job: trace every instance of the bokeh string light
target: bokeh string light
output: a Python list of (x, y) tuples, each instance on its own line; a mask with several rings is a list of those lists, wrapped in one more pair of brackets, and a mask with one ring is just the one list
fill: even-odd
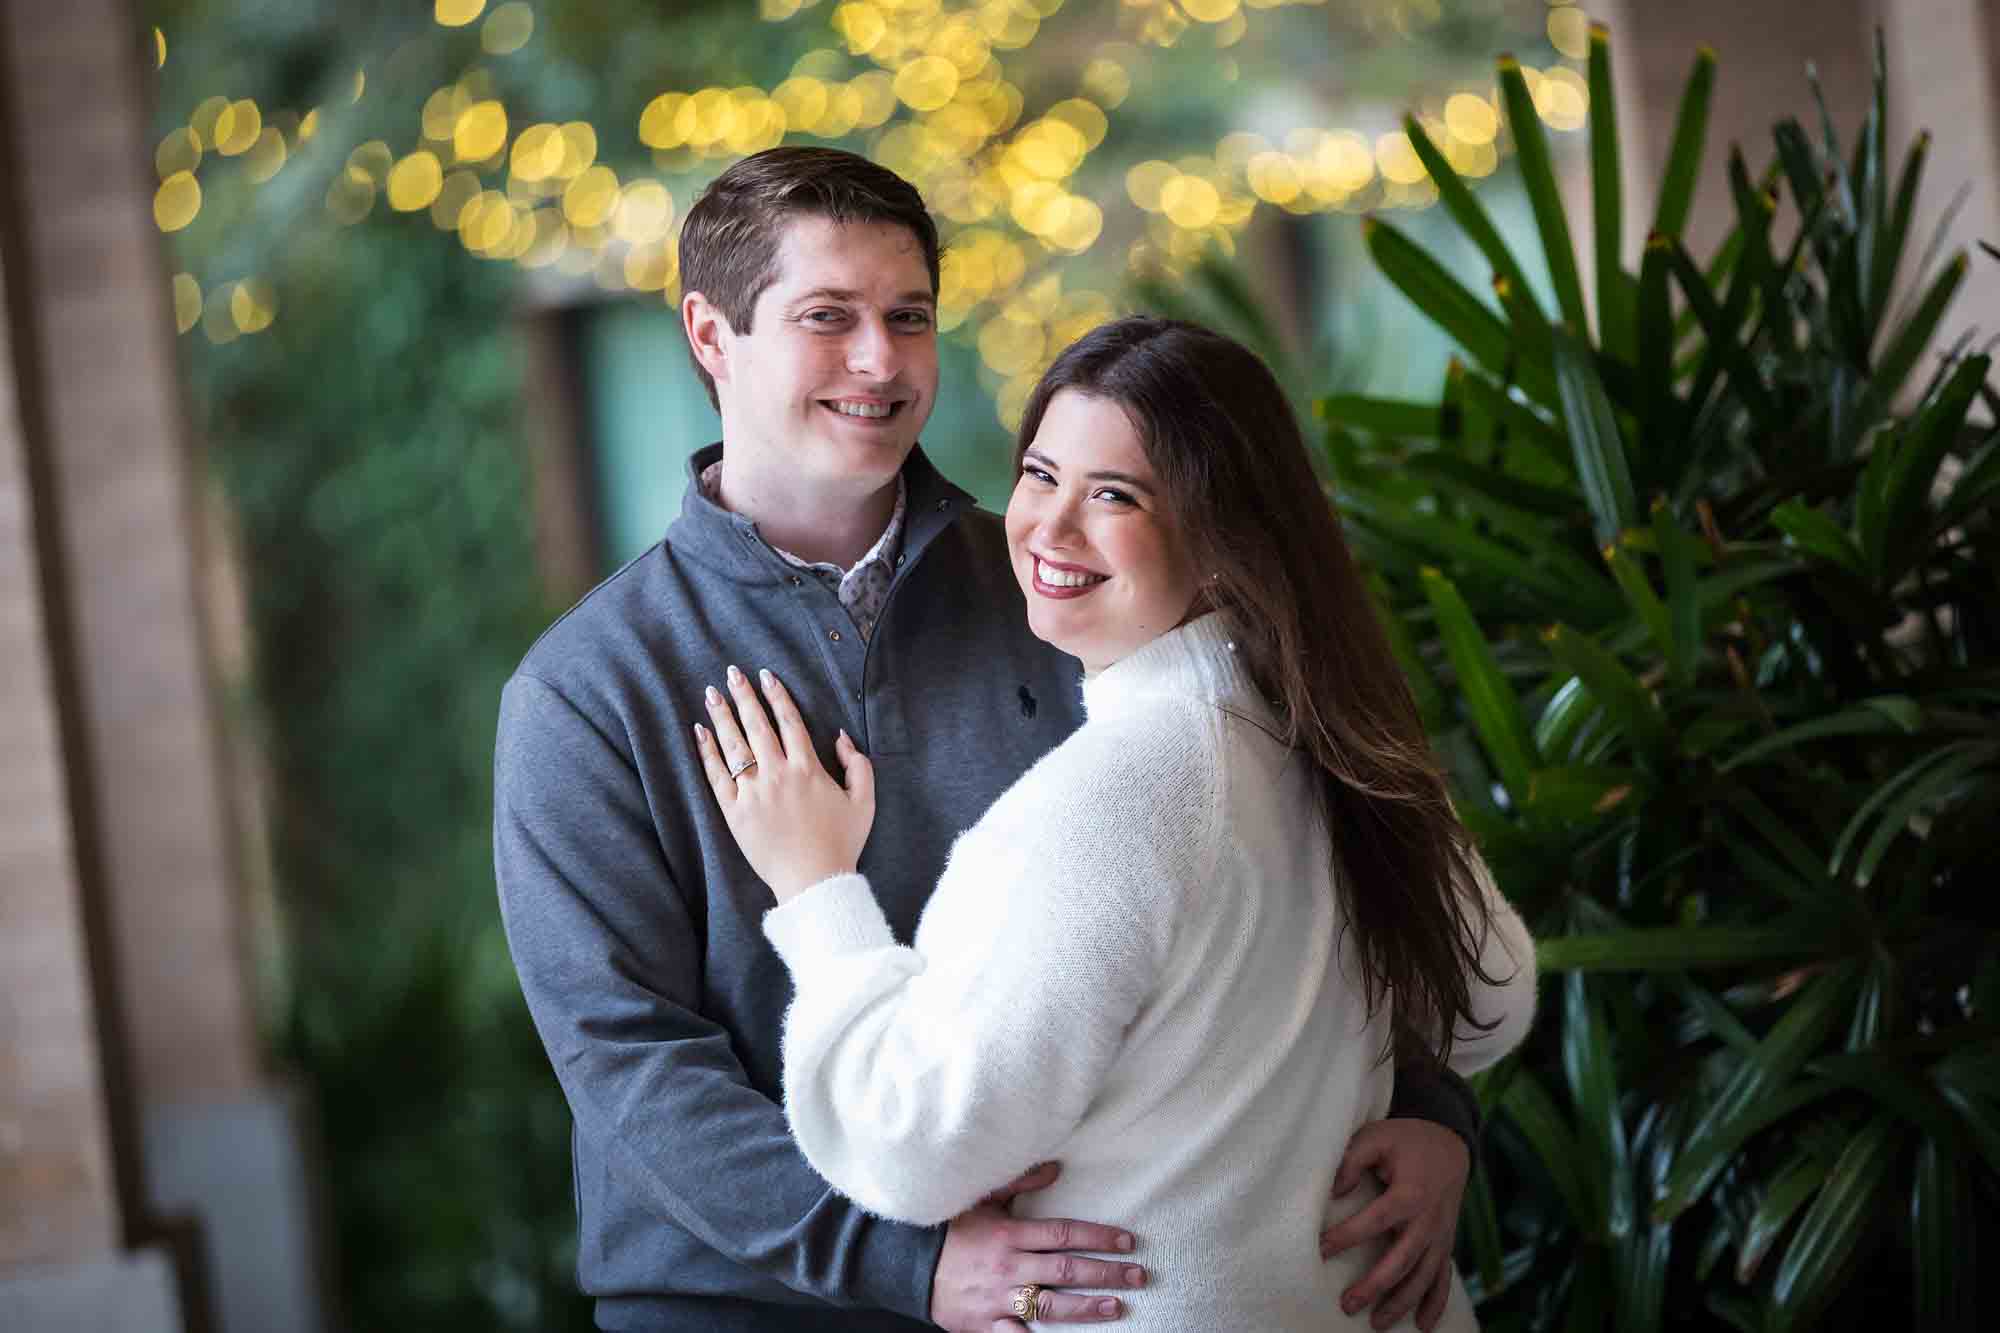
[[(699, 186), (730, 160), (784, 142), (837, 142), (858, 148), (915, 183), (943, 224), (947, 246), (940, 279), (940, 326), (975, 345), (1002, 422), (1012, 427), (1034, 381), (1063, 347), (1115, 311), (1114, 297), (1085, 280), (1094, 273), (1183, 273), (1210, 249), (1235, 254), (1238, 238), (1263, 209), (1298, 214), (1425, 209), (1438, 192), (1404, 132), (1301, 125), (1276, 139), (1242, 129), (1223, 135), (1209, 152), (1116, 165), (1098, 161), (1117, 112), (1157, 51), (1207, 42), (1223, 81), (1238, 77), (1233, 53), (1265, 11), (1329, 0), (1118, 0), (1115, 27), (1077, 61), (1073, 86), (1033, 109), (1015, 71), (1066, 0), (759, 0), (759, 16), (770, 25), (816, 24), (823, 37), (774, 85), (664, 89), (644, 104), (636, 125), (602, 132), (650, 153), (650, 172), (600, 161), (600, 129), (586, 121), (522, 123), (479, 63), (427, 97), (406, 148), (369, 139), (329, 174), (323, 206), (333, 224), (352, 227), (381, 211), (426, 218), (477, 256), (679, 301), (676, 222)], [(307, 150), (331, 107), (269, 113), (252, 100), (208, 96), (157, 147), (156, 223), (169, 233), (192, 226), (203, 210), (203, 174), (240, 169), (253, 184), (275, 179)], [(1512, 145), (1491, 84), (1422, 103), (1413, 113), (1456, 171), (1473, 180), (1493, 174)], [(1553, 130), (1580, 130), (1588, 113), (1587, 84), (1572, 63), (1588, 55), (1588, 21), (1575, 3), (1549, 0), (1545, 32), (1556, 59), (1522, 68), (1539, 115)], [(277, 296), (258, 279), (218, 283), (207, 291), (184, 273), (174, 279), (177, 326), (225, 341), (271, 327)], [(479, 56), (503, 59), (534, 41), (536, 9), (523, 1), (433, 0), (440, 40), (475, 33)], [(1387, 33), (1406, 35), (1440, 18), (1439, 0), (1335, 0)], [(366, 71), (355, 71), (351, 101), (366, 97)], [(165, 63), (168, 37), (155, 29), (156, 61)]]

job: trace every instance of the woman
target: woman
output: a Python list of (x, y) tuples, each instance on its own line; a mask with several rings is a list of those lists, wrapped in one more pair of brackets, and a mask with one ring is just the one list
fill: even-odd
[[(872, 767), (843, 732), (844, 790), (823, 771), (782, 683), (762, 674), (762, 698), (732, 669), (729, 702), (710, 692), (712, 732), (696, 728), (706, 772), (747, 858), (780, 901), (764, 925), (797, 984), (784, 1035), (786, 1107), (800, 1148), (829, 1181), (872, 1212), (924, 1224), (954, 1215), (1039, 1160), (1060, 1158), (1062, 1179), (1027, 1202), (1040, 1215), (1116, 1215), (1147, 1241), (1159, 1278), (1127, 1301), (1134, 1330), (1363, 1328), (1338, 1302), (1368, 1256), (1349, 1251), (1323, 1264), (1311, 1238), (1371, 1195), (1328, 1201), (1334, 1166), (1355, 1129), (1386, 1111), (1393, 1078), (1391, 1031), (1417, 1031), (1460, 1073), (1487, 1066), (1521, 1040), (1533, 1015), (1532, 942), (1478, 864), (1280, 389), (1256, 357), (1228, 339), (1191, 325), (1136, 317), (1097, 328), (1056, 360), (1026, 407), (1006, 533), (1033, 632), (1082, 661), (1087, 723), (1029, 771), (958, 842), (910, 947), (897, 946), (856, 863), (873, 818)], [(1462, 1289), (1445, 1326), (1473, 1326)]]

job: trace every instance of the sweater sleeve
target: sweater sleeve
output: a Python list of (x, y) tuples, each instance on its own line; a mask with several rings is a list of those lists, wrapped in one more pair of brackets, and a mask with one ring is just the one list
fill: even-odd
[(1520, 1044), (1532, 1026), (1536, 1003), (1536, 964), (1534, 943), (1521, 917), (1501, 893), (1483, 859), (1475, 859), (1477, 887), (1484, 896), (1491, 917), (1481, 942), (1480, 969), (1484, 976), (1474, 975), (1471, 987), (1472, 1010), (1480, 1024), (1495, 1024), (1485, 1031), (1462, 1021), (1456, 1034), (1448, 1067), (1459, 1075), (1470, 1075), (1495, 1063)]
[(1144, 750), (1175, 749), (1098, 766), (1064, 761), (1032, 773), (958, 844), (909, 948), (896, 945), (865, 878), (855, 874), (824, 882), (766, 915), (765, 931), (792, 971), (797, 989), (785, 1029), (785, 1095), (794, 1135), (811, 1164), (842, 1192), (880, 1216), (923, 1225), (950, 1218), (1061, 1147), (1099, 1091), (1130, 1024), (1155, 990), (1186, 888), (1207, 879), (1212, 855), (1213, 763), (1178, 737), (1152, 733)]

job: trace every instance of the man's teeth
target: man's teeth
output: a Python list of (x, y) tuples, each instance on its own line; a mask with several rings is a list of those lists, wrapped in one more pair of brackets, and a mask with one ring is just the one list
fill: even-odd
[(1060, 587), (1078, 587), (1091, 585), (1105, 581), (1110, 576), (1058, 570), (1044, 562), (1037, 560), (1036, 571), (1038, 579), (1046, 585)]
[(829, 404), (835, 411), (845, 415), (875, 419), (890, 416), (893, 404), (875, 404), (839, 401), (834, 401)]

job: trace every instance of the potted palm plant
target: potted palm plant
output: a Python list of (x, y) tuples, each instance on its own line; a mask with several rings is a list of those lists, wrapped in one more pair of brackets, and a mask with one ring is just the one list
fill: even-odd
[(1365, 227), (1372, 260), (1461, 350), (1435, 402), (1321, 398), (1334, 496), (1373, 575), (1405, 667), (1456, 781), (1462, 811), (1509, 894), (1537, 926), (1545, 980), (1537, 1035), (1481, 1082), (1493, 1126), (1461, 1231), (1489, 1329), (1976, 1327), (1980, 1264), (1992, 1262), (2000, 1182), (2000, 440), (1985, 349), (1933, 343), (1970, 258), (1908, 258), (1927, 137), (1891, 163), (1879, 45), (1872, 108), (1847, 152), (1822, 104), (1818, 135), (1787, 118), (1754, 163), (1732, 147), (1725, 168), (1736, 224), (1715, 254), (1692, 256), (1682, 238), (1701, 171), (1715, 55), (1697, 55), (1642, 252), (1627, 263), (1611, 70), (1602, 28), (1591, 38), (1589, 157), (1595, 272), (1580, 273), (1548, 146), (1520, 67), (1503, 57), (1498, 81), (1554, 300), (1546, 308), (1485, 210), (1413, 116), (1405, 127), (1452, 217), (1492, 269), (1492, 300), (1467, 287), (1384, 220)]

